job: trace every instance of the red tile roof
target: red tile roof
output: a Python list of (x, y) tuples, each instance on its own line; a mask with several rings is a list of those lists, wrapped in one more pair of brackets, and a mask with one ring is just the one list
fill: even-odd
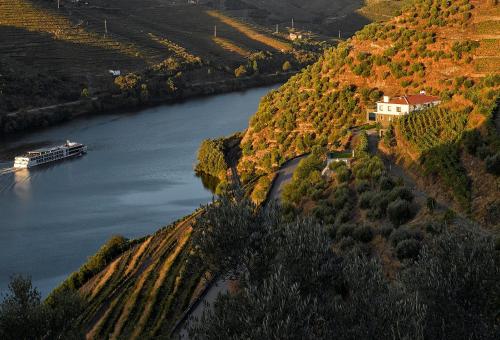
[[(407, 95), (400, 97), (390, 98), (389, 102), (387, 103), (392, 104), (413, 105), (425, 104), (434, 102), (442, 100), (440, 98), (440, 97), (421, 94), (416, 94), (418, 95)], [(379, 102), (382, 103), (384, 102)]]

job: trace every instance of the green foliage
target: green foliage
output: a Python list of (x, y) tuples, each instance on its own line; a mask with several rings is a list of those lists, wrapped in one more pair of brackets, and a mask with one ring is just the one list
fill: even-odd
[(496, 154), (486, 158), (485, 161), (486, 166), (486, 170), (490, 173), (495, 175), (498, 176), (500, 175), (500, 152), (497, 152)]
[(397, 226), (401, 225), (407, 222), (411, 217), (411, 211), (409, 202), (405, 200), (399, 198), (391, 203), (387, 206), (387, 213), (389, 218), (394, 225)]
[(198, 172), (202, 172), (221, 179), (225, 178), (228, 167), (225, 158), (225, 152), (224, 139), (217, 139), (213, 140), (207, 139), (202, 142), (199, 149), (197, 157), (198, 161), (195, 170)]
[(418, 258), (415, 264), (402, 273), (401, 282), (411, 290), (418, 293), (427, 306), (424, 331), (425, 338), (442, 339), (474, 338), (479, 339), (493, 339), (497, 330), (493, 327), (496, 310), (494, 302), (500, 293), (498, 278), (500, 274), (500, 266), (499, 257), (494, 255), (494, 245), (492, 240), (477, 234), (469, 233), (455, 233), (445, 232), (423, 245)]
[(355, 178), (359, 180), (365, 180), (375, 183), (383, 175), (385, 171), (385, 167), (382, 160), (377, 156), (369, 157), (371, 156), (367, 155), (360, 159), (359, 159), (354, 163), (352, 171)]
[(52, 295), (51, 299), (43, 303), (39, 291), (32, 286), (31, 279), (23, 276), (13, 276), (9, 285), (9, 290), (0, 304), (0, 338), (7, 340), (65, 339), (72, 339), (83, 338), (83, 330), (77, 326), (77, 319), (81, 314), (83, 307), (83, 301), (74, 291), (64, 290), (58, 292)]
[(282, 66), (283, 73), (284, 72), (289, 72), (292, 68), (292, 66), (290, 62), (289, 61), (285, 61)]
[(400, 260), (409, 259), (416, 259), (418, 256), (421, 246), (420, 242), (418, 240), (414, 239), (408, 239), (402, 241), (397, 244), (395, 251), (396, 251), (396, 255)]
[(354, 230), (352, 234), (353, 238), (359, 241), (364, 243), (368, 243), (372, 241), (374, 234), (372, 227), (368, 226), (364, 225), (366, 226), (359, 226)]
[(322, 192), (326, 184), (324, 180), (321, 176), (321, 171), (324, 166), (324, 162), (318, 155), (313, 153), (304, 159), (300, 161), (293, 175), (292, 179), (284, 188), (282, 194), (282, 199), (287, 203), (293, 203), (298, 204), (302, 199), (307, 198), (315, 197)]
[(466, 151), (472, 155), (476, 155), (477, 149), (483, 145), (482, 137), (479, 131), (477, 130), (472, 130), (465, 133), (464, 132), (463, 143), (464, 146)]
[[(394, 243), (399, 257), (415, 259), (402, 267), (399, 274), (389, 280), (380, 262), (367, 258), (349, 235), (355, 232), (355, 226), (342, 226), (338, 228), (339, 248), (345, 249), (346, 255), (341, 257), (334, 253), (331, 239), (326, 232), (327, 228), (307, 219), (299, 219), (286, 222), (280, 218), (280, 212), (274, 208), (261, 212), (238, 206), (238, 200), (227, 200), (212, 209), (221, 211), (207, 219), (209, 230), (218, 226), (222, 231), (206, 233), (205, 224), (199, 225), (194, 231), (210, 238), (206, 242), (198, 243), (196, 247), (211, 266), (220, 267), (220, 263), (232, 265), (218, 272), (223, 275), (229, 271), (239, 276), (240, 288), (235, 294), (219, 295), (215, 304), (190, 330), (190, 337), (195, 339), (243, 338), (247, 339), (280, 338), (333, 339), (458, 339), (467, 338), (490, 339), (495, 334), (494, 307), (493, 301), (500, 292), (497, 283), (500, 268), (492, 240), (479, 236), (444, 233), (422, 243), (414, 236), (399, 237), (399, 241)], [(253, 216), (250, 223), (237, 216), (249, 214)], [(212, 257), (211, 252), (221, 254)]]

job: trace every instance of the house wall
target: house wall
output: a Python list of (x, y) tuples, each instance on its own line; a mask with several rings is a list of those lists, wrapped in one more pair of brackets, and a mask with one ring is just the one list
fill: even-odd
[(382, 114), (386, 114), (399, 115), (408, 114), (410, 111), (410, 106), (408, 105), (395, 104), (383, 103), (378, 103), (377, 106), (377, 112)]
[(399, 116), (392, 114), (385, 114), (377, 113), (376, 118), (376, 122), (381, 124), (381, 126), (386, 127), (393, 121), (394, 121), (399, 118)]

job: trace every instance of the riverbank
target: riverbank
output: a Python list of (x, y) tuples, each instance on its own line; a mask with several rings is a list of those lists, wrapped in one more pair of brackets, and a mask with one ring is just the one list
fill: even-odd
[(63, 123), (82, 116), (106, 113), (121, 113), (144, 109), (166, 104), (171, 104), (198, 97), (235, 92), (248, 89), (269, 86), (285, 82), (298, 71), (291, 72), (226, 79), (218, 81), (195, 83), (179, 89), (172, 94), (150, 97), (146, 100), (140, 100), (136, 97), (132, 97), (124, 93), (115, 95), (107, 94), (92, 97), (70, 102), (15, 112), (0, 116), (0, 138), (6, 138), (19, 135)]

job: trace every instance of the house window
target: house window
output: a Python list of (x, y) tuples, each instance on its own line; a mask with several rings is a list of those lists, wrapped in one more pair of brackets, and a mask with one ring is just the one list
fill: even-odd
[(383, 111), (383, 105), (379, 105), (379, 111)]
[(396, 110), (399, 114), (401, 112), (401, 108), (399, 105), (396, 109)]
[(391, 106), (388, 106), (388, 111), (392, 111), (391, 108)]

